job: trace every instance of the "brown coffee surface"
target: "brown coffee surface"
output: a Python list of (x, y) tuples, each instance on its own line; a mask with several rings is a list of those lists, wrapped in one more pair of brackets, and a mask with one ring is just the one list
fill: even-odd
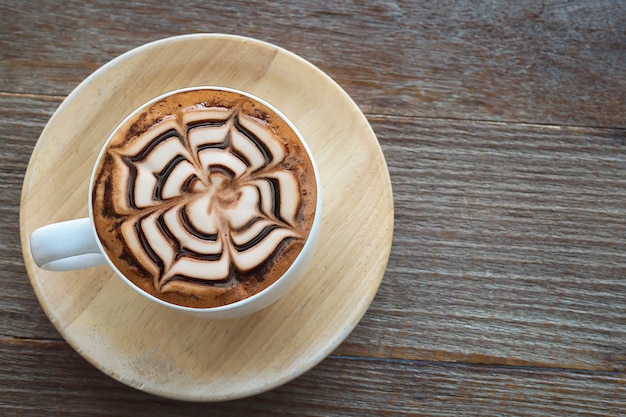
[(206, 89), (178, 92), (150, 104), (125, 121), (111, 138), (96, 170), (91, 198), (96, 231), (108, 256), (120, 272), (139, 288), (167, 302), (195, 308), (215, 307), (239, 301), (264, 290), (282, 276), (300, 252), (311, 230), (317, 198), (317, 192), (313, 165), (297, 135), (284, 120), (264, 104), (235, 92)]

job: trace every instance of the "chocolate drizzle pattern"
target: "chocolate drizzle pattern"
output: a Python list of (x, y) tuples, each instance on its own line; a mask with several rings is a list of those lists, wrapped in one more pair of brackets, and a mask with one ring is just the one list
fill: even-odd
[(106, 182), (118, 193), (110, 208), (116, 214), (118, 234), (132, 252), (136, 265), (151, 277), (156, 292), (181, 291), (192, 292), (192, 287), (212, 287), (227, 286), (265, 264), (291, 240), (304, 239), (306, 235), (297, 224), (302, 202), (301, 185), (297, 176), (286, 167), (287, 146), (262, 118), (243, 113), (239, 107), (199, 106), (193, 110), (166, 116), (120, 146), (109, 147), (109, 162), (120, 175), (112, 175)]

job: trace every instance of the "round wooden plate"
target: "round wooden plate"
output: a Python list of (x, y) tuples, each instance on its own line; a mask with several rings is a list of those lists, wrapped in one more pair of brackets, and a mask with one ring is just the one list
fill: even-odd
[[(379, 286), (388, 260), (393, 232), (393, 201), (390, 180), (383, 154), (369, 123), (349, 96), (323, 72), (300, 57), (273, 45), (248, 38), (216, 34), (196, 34), (169, 38), (141, 46), (109, 62), (81, 83), (58, 108), (39, 138), (25, 175), (20, 214), (22, 247), (30, 281), (46, 314), (69, 344), (103, 372), (128, 385), (160, 396), (191, 401), (221, 401), (254, 395), (284, 384), (318, 364), (348, 336), (368, 308)], [(323, 213), (320, 242), (312, 265), (298, 288), (275, 304), (250, 316), (226, 320), (207, 320), (175, 312), (142, 298), (105, 266), (74, 272), (48, 272), (36, 267), (29, 252), (29, 236), (34, 229), (49, 223), (87, 216), (88, 182), (99, 149), (116, 125), (135, 108), (164, 92), (196, 85), (218, 85), (248, 91), (270, 102), (292, 120), (307, 141), (319, 166), (322, 181)]]

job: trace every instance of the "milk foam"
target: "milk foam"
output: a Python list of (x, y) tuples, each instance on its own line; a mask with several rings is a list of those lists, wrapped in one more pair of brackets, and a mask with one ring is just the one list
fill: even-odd
[(239, 301), (262, 291), (283, 276), (297, 258), (306, 243), (315, 218), (318, 192), (314, 166), (305, 146), (291, 125), (265, 104), (236, 92), (216, 89), (199, 89), (180, 92), (153, 101), (129, 117), (112, 136), (95, 170), (92, 191), (92, 208), (95, 227), (106, 254), (121, 274), (142, 290), (165, 301), (190, 307), (215, 307)]
[(155, 288), (165, 292), (173, 281), (178, 286), (185, 281), (192, 285), (225, 283), (233, 279), (237, 272), (249, 271), (267, 262), (286, 240), (304, 237), (296, 228), (296, 218), (301, 202), (298, 178), (290, 171), (281, 166), (286, 154), (285, 144), (262, 121), (240, 113), (237, 109), (210, 108), (184, 113), (182, 117), (167, 117), (137, 137), (128, 146), (111, 150), (116, 167), (124, 174), (114, 178), (116, 189), (125, 190), (118, 198), (116, 212), (129, 214), (121, 226), (121, 233), (128, 246), (137, 249), (134, 254), (141, 265), (156, 277)]

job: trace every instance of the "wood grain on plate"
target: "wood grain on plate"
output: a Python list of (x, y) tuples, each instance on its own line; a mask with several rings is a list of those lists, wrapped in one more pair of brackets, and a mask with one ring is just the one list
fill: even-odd
[[(94, 73), (70, 94), (48, 122), (33, 152), (25, 176), (20, 217), (23, 252), (31, 282), (46, 313), (66, 340), (82, 355), (107, 374), (134, 387), (170, 398), (203, 401), (227, 400), (258, 394), (295, 378), (322, 360), (345, 338), (365, 312), (379, 286), (389, 255), (393, 225), (393, 205), (388, 172), (378, 143), (366, 119), (347, 95), (323, 73), (298, 57), (269, 44), (242, 37), (202, 34), (170, 38), (144, 46), (124, 55)], [(233, 320), (204, 320), (151, 303), (120, 281), (108, 267), (60, 273), (37, 269), (29, 252), (29, 236), (37, 227), (86, 215), (89, 179), (99, 148), (119, 121), (149, 99), (184, 86), (216, 85), (241, 89), (269, 101), (289, 118), (306, 139), (317, 164), (321, 180), (322, 218), (315, 256), (295, 290), (261, 312)]]

